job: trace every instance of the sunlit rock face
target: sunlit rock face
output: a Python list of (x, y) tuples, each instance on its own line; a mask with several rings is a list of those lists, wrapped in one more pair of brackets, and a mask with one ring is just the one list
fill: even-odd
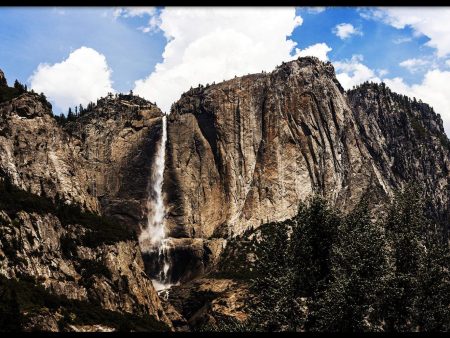
[[(7, 182), (22, 190), (28, 205), (43, 198), (48, 199), (51, 203), (78, 204), (82, 210), (100, 214), (108, 214), (123, 222), (135, 220), (127, 223), (132, 228), (138, 228), (140, 220), (146, 219), (145, 202), (147, 195), (146, 182), (149, 175), (154, 141), (158, 139), (158, 126), (161, 120), (161, 111), (149, 102), (135, 97), (124, 99), (106, 98), (99, 101), (95, 109), (63, 127), (52, 117), (51, 106), (42, 96), (32, 93), (24, 93), (12, 99), (0, 103), (0, 182)], [(78, 301), (85, 301), (104, 310), (150, 318), (162, 323), (161, 328), (171, 329), (171, 323), (165, 314), (156, 291), (146, 273), (137, 236), (117, 237), (114, 243), (84, 243), (81, 239), (90, 231), (89, 227), (99, 224), (81, 225), (76, 218), (71, 224), (62, 224), (55, 210), (43, 210), (11, 212), (0, 203), (0, 275), (7, 279), (33, 280), (52, 294)], [(62, 314), (40, 311), (38, 316), (26, 324), (25, 330), (39, 329), (57, 331), (62, 329), (57, 323)], [(74, 327), (70, 330), (112, 330), (100, 320), (93, 328)]]
[(82, 158), (77, 154), (66, 133), (57, 123), (52, 115), (51, 106), (37, 94), (26, 93), (9, 101), (0, 104), (0, 171), (9, 176), (13, 184), (27, 191), (54, 199), (60, 199), (72, 204), (76, 203), (88, 210), (99, 211), (99, 205), (97, 199), (89, 193), (87, 182), (88, 173), (84, 170)]
[(82, 160), (81, 165), (86, 172), (89, 193), (98, 199), (103, 213), (115, 217), (125, 223), (139, 231), (147, 222), (147, 205), (149, 185), (156, 147), (161, 137), (162, 129), (162, 112), (156, 105), (139, 97), (128, 95), (117, 97), (112, 96), (98, 100), (95, 108), (75, 121), (68, 124), (65, 129), (70, 136), (70, 140), (75, 152)]
[[(384, 86), (374, 84), (370, 90), (363, 86), (348, 93), (344, 91), (336, 79), (333, 66), (310, 56), (283, 64), (272, 72), (250, 75), (187, 91), (173, 107), (168, 122), (168, 144), (165, 177), (168, 216), (167, 225), (171, 236), (197, 238), (224, 237), (267, 222), (283, 220), (294, 215), (300, 201), (315, 193), (322, 195), (344, 211), (351, 210), (366, 191), (371, 193), (371, 201), (375, 206), (387, 196), (392, 196), (393, 190), (414, 179), (421, 180), (436, 203), (436, 208), (445, 213), (449, 159), (448, 147), (440, 140), (446, 139), (440, 118), (425, 105), (417, 105), (410, 109), (402, 103), (403, 98), (393, 94), (382, 94)], [(418, 134), (420, 127), (428, 132), (429, 138), (421, 140)], [(414, 158), (412, 162), (409, 154), (414, 152)], [(404, 144), (407, 149), (406, 153), (401, 150)]]
[(373, 166), (369, 153), (361, 141), (355, 119), (347, 102), (345, 94), (337, 81), (331, 64), (321, 62), (313, 58), (302, 58), (281, 66), (271, 73), (245, 76), (218, 84), (194, 89), (184, 94), (174, 106), (169, 121), (169, 145), (166, 175), (167, 186), (178, 188), (168, 195), (169, 227), (174, 235), (196, 237), (225, 236), (232, 233), (238, 233), (251, 226), (256, 227), (264, 222), (282, 220), (295, 215), (299, 202), (313, 193), (318, 193), (348, 209), (354, 205), (371, 181), (380, 186), (386, 185), (383, 178)]

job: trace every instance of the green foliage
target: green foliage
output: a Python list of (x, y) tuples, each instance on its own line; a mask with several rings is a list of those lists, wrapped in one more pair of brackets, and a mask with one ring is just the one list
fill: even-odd
[(262, 238), (257, 255), (258, 259), (257, 269), (258, 273), (256, 278), (252, 280), (250, 291), (258, 296), (251, 311), (252, 320), (260, 323), (265, 330), (270, 331), (295, 330), (298, 324), (296, 312), (297, 308), (293, 305), (295, 297), (295, 287), (293, 275), (291, 258), (288, 254), (288, 238), (286, 224), (278, 224), (272, 223), (266, 228), (271, 228), (270, 237), (262, 233)]
[(393, 262), (395, 273), (391, 275), (386, 292), (387, 297), (385, 307), (386, 311), (385, 316), (387, 330), (392, 331), (413, 331), (417, 329), (417, 323), (416, 319), (420, 288), (420, 284), (419, 273), (423, 265), (423, 260), (426, 254), (425, 239), (427, 233), (430, 227), (429, 222), (424, 215), (424, 206), (418, 190), (412, 186), (408, 186), (401, 192), (397, 193), (388, 211), (388, 215), (384, 224), (389, 242), (392, 249), (391, 255)]
[(100, 307), (84, 301), (73, 300), (50, 293), (41, 286), (36, 284), (34, 281), (21, 279), (20, 280), (10, 279), (0, 275), (0, 329), (3, 331), (20, 331), (27, 318), (43, 309), (48, 309), (54, 312), (60, 310), (63, 316), (58, 325), (63, 329), (68, 324), (75, 324), (86, 325), (101, 324), (111, 326), (120, 331), (145, 331), (149, 332), (164, 331), (168, 331), (167, 325), (151, 316), (144, 317), (135, 315), (107, 310)]
[[(342, 215), (318, 196), (300, 206), (298, 214), (293, 219), (283, 222), (265, 224), (259, 234), (259, 240), (253, 243), (256, 247), (251, 247), (257, 258), (254, 264), (255, 273), (251, 279), (251, 293), (255, 296), (246, 304), (250, 319), (245, 323), (217, 323), (215, 330), (232, 330), (243, 331), (241, 326), (249, 325), (253, 330), (272, 331), (334, 331), (355, 332), (378, 331), (447, 331), (450, 325), (450, 249), (441, 232), (426, 215), (422, 192), (410, 185), (395, 195), (393, 201), (388, 203), (386, 215), (375, 221), (369, 211), (368, 201), (365, 197), (349, 215)], [(250, 233), (250, 237), (257, 237), (258, 229)], [(249, 241), (248, 234), (241, 241)]]
[[(0, 103), (4, 102), (9, 101), (19, 96), (25, 92), (25, 87), (23, 87), (20, 83), (20, 86), (16, 86), (16, 83), (14, 87), (1, 87), (0, 85)], [(16, 82), (18, 83), (17, 79)]]
[(210, 323), (204, 325), (200, 328), (199, 332), (255, 332), (262, 331), (261, 328), (248, 321), (242, 322), (232, 318), (221, 318), (216, 320), (215, 324)]
[(358, 332), (379, 330), (383, 324), (380, 315), (382, 305), (380, 301), (383, 297), (383, 292), (385, 288), (389, 270), (387, 246), (383, 231), (380, 225), (371, 221), (366, 201), (362, 201), (352, 213), (342, 219), (338, 231), (338, 235), (332, 247), (330, 262), (331, 267), (330, 280), (325, 289), (318, 292), (317, 297), (312, 297), (310, 303), (310, 314), (308, 320), (308, 329), (316, 331), (335, 331)]
[(419, 276), (420, 280), (419, 299), (417, 303), (418, 320), (418, 324), (420, 331), (426, 331), (431, 332), (442, 331), (446, 332), (450, 330), (450, 309), (449, 305), (450, 285), (450, 252), (449, 247), (441, 242), (437, 239), (427, 252)]
[(430, 134), (422, 125), (417, 118), (413, 117), (412, 117), (411, 121), (411, 125), (414, 130), (416, 134), (419, 139), (423, 140), (430, 136)]
[(308, 205), (301, 204), (294, 224), (291, 243), (291, 254), (293, 257), (293, 267), (297, 279), (296, 284), (296, 289), (301, 290), (302, 296), (311, 296), (318, 285), (326, 283), (329, 276), (331, 267), (330, 256), (332, 245), (337, 235), (337, 230), (341, 222), (339, 214), (328, 205), (324, 199), (316, 196), (310, 200)]
[[(40, 214), (54, 214), (60, 221), (62, 225), (66, 227), (71, 224), (78, 224), (87, 228), (88, 230), (85, 235), (77, 239), (78, 243), (90, 247), (95, 247), (104, 244), (113, 244), (119, 241), (133, 240), (136, 239), (136, 234), (133, 230), (111, 218), (106, 217), (82, 210), (80, 206), (75, 204), (69, 205), (57, 198), (53, 202), (51, 199), (24, 191), (11, 184), (6, 176), (4, 181), (0, 183), (0, 210), (4, 210), (11, 218), (15, 218), (19, 211), (34, 212)], [(68, 253), (70, 250), (66, 248), (65, 252)]]

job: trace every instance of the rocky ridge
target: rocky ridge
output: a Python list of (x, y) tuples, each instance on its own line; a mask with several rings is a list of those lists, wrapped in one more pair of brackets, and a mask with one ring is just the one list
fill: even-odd
[[(27, 92), (0, 104), (0, 175), (2, 199), (0, 205), (0, 253), (1, 259), (0, 274), (10, 279), (33, 280), (34, 285), (43, 286), (48, 293), (75, 302), (86, 302), (97, 308), (102, 315), (133, 324), (140, 322), (148, 330), (173, 330), (171, 322), (165, 314), (158, 296), (145, 269), (137, 239), (137, 221), (128, 228), (118, 226), (133, 218), (120, 217), (120, 209), (116, 206), (111, 207), (118, 215), (108, 209), (114, 198), (122, 198), (116, 205), (132, 203), (120, 194), (124, 189), (121, 178), (124, 163), (133, 164), (133, 154), (146, 153), (136, 148), (142, 145), (138, 143), (155, 130), (150, 130), (161, 115), (159, 109), (141, 98), (135, 106), (137, 98), (116, 104), (100, 101), (95, 113), (89, 113), (78, 120), (89, 120), (84, 130), (77, 122), (68, 124), (63, 128), (52, 115), (51, 106), (42, 95)], [(27, 321), (21, 328), (27, 330), (118, 330), (117, 325), (100, 321), (85, 325), (81, 322), (60, 326), (61, 322), (67, 322), (67, 316), (62, 316), (60, 307), (43, 315), (42, 311), (27, 313)], [(98, 214), (108, 214), (115, 217), (113, 223), (105, 220)], [(141, 209), (138, 213), (128, 212), (135, 217), (143, 217)], [(144, 141), (150, 144), (155, 141), (156, 135)], [(139, 132), (142, 128), (146, 133), (144, 137)], [(113, 105), (122, 111), (113, 110)], [(105, 138), (100, 141), (95, 135)], [(87, 140), (93, 145), (82, 143)], [(104, 106), (107, 112), (102, 115)], [(136, 110), (141, 104), (142, 110)]]
[[(441, 118), (426, 104), (402, 104), (403, 96), (391, 94), (383, 85), (365, 85), (346, 93), (336, 79), (333, 66), (311, 56), (283, 64), (271, 73), (255, 74), (188, 91), (174, 104), (168, 123), (168, 156), (165, 181), (169, 214), (168, 224), (173, 237), (224, 237), (267, 222), (283, 220), (293, 215), (299, 202), (314, 193), (320, 194), (344, 210), (351, 210), (365, 192), (370, 190), (373, 194), (374, 203), (392, 195), (393, 190), (414, 179), (423, 182), (433, 201), (440, 205), (448, 203), (447, 186), (449, 152)], [(407, 151), (402, 150), (405, 142)]]

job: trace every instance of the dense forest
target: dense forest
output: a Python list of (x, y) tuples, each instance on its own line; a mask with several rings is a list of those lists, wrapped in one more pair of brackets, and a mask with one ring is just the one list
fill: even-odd
[[(370, 214), (367, 199), (362, 200), (352, 213), (344, 216), (320, 197), (315, 197), (300, 206), (295, 218), (282, 222), (265, 224), (256, 230), (248, 231), (226, 249), (231, 253), (228, 258), (237, 257), (224, 266), (219, 275), (249, 280), (251, 293), (258, 296), (250, 297), (247, 305), (250, 316), (243, 324), (226, 318), (217, 325), (203, 327), (203, 330), (224, 331), (342, 331), (350, 332), (381, 331), (399, 332), (408, 331), (447, 331), (450, 326), (450, 255), (448, 243), (444, 240), (443, 231), (433, 220), (426, 216), (425, 205), (419, 190), (410, 185), (398, 193), (383, 213), (374, 217)], [(252, 265), (243, 258), (252, 249), (258, 256)], [(235, 255), (240, 249), (241, 255)]]

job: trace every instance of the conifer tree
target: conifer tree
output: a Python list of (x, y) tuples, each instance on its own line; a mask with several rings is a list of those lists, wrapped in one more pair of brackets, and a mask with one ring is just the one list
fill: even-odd
[(367, 201), (363, 200), (340, 224), (337, 237), (332, 247), (331, 258), (331, 274), (330, 281), (325, 290), (319, 292), (318, 299), (311, 305), (308, 325), (311, 330), (324, 331), (340, 331), (349, 332), (378, 331), (382, 329), (381, 302), (379, 302), (383, 294), (389, 269), (388, 262), (387, 244), (380, 224), (371, 221)]
[(423, 201), (420, 196), (420, 191), (412, 185), (408, 185), (403, 191), (396, 193), (394, 200), (389, 207), (387, 218), (385, 222), (385, 228), (390, 247), (394, 272), (389, 278), (385, 296), (385, 318), (387, 331), (414, 331), (418, 330), (417, 320), (419, 296), (419, 273), (423, 267), (423, 260), (425, 256), (424, 233), (428, 226), (428, 221), (423, 214)]

